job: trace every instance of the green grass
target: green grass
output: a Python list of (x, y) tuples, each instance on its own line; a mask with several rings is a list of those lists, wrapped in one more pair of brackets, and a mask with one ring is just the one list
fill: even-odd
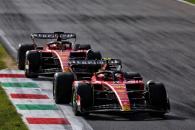
[(195, 0), (185, 0), (185, 1), (195, 4)]
[(6, 65), (2, 59), (5, 57), (9, 56), (8, 55), (0, 43), (0, 69), (2, 69), (6, 68)]
[[(15, 107), (12, 104), (8, 98), (6, 94), (2, 88), (1, 86), (0, 88), (0, 130), (28, 130), (26, 125), (24, 123), (20, 117), (20, 116), (16, 111)], [(3, 48), (1, 44), (0, 46), (0, 69), (2, 69), (6, 68), (6, 64), (4, 62), (3, 58), (8, 57), (8, 55), (4, 49)]]

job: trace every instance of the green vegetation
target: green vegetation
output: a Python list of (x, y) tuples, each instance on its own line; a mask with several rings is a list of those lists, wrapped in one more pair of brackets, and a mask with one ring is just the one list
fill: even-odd
[(16, 111), (15, 107), (12, 105), (4, 91), (0, 86), (0, 104), (1, 102), (0, 109), (0, 130), (27, 130), (27, 128), (25, 124), (23, 122), (19, 115)]
[(3, 59), (8, 56), (1, 44), (0, 45), (0, 69), (2, 69), (6, 68), (6, 65)]
[[(0, 89), (0, 130), (28, 130), (26, 125), (23, 122), (19, 115), (16, 111), (15, 107), (12, 104), (8, 98), (8, 97), (2, 88), (1, 86)], [(7, 67), (5, 61), (4, 63), (5, 59), (9, 58), (11, 59), (4, 49), (3, 48), (1, 44), (0, 46), (0, 69), (3, 69)]]
[(195, 0), (184, 0), (193, 4), (195, 4)]

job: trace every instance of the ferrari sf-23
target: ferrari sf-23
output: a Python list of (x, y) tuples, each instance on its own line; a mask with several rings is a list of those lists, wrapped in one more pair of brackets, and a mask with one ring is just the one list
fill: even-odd
[[(102, 57), (100, 52), (94, 52), (89, 44), (75, 44), (76, 40), (76, 34), (72, 33), (56, 32), (52, 33), (35, 33), (31, 34), (32, 44), (20, 44), (18, 50), (18, 54), (17, 58), (18, 64), (18, 68), (21, 70), (25, 70), (25, 73), (26, 77), (31, 78), (37, 78), (39, 75), (44, 76), (49, 76), (53, 75), (57, 72), (67, 72), (71, 71), (71, 67), (69, 66), (68, 61), (74, 59), (83, 59), (81, 60), (90, 59), (101, 59)], [(40, 46), (36, 43), (35, 39), (44, 40), (44, 46)]]
[[(124, 72), (117, 68), (111, 69), (109, 67), (106, 69), (102, 69), (100, 66), (99, 71), (95, 72), (91, 75), (85, 76), (85, 78), (79, 77), (73, 73), (69, 72), (61, 73), (56, 73), (54, 77), (54, 84), (53, 89), (54, 99), (57, 104), (67, 104), (71, 103), (74, 111), (75, 115), (86, 115), (90, 113), (99, 112), (125, 112), (129, 113), (134, 112), (146, 112), (153, 116), (157, 116), (161, 117), (170, 110), (169, 98), (168, 97), (164, 84), (159, 82), (155, 82), (151, 80), (146, 83), (144, 83), (142, 76), (138, 73), (134, 73)], [(112, 67), (120, 64), (114, 64), (118, 62), (114, 59), (106, 62), (104, 60), (94, 61), (89, 60), (79, 61), (72, 61), (70, 66), (82, 66), (82, 65), (94, 68), (94, 66), (101, 65), (106, 65), (110, 64)]]

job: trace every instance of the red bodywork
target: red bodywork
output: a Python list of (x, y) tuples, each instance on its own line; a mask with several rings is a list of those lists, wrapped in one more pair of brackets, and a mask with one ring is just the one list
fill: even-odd
[[(76, 44), (78, 45), (75, 49), (76, 35), (77, 34), (71, 33), (59, 32), (55, 32), (53, 33), (35, 33), (31, 34), (31, 38), (33, 42), (33, 44), (35, 48), (36, 49), (32, 51), (38, 51), (38, 52), (40, 55), (40, 61), (41, 59), (40, 68), (41, 68), (38, 73), (43, 74), (59, 72), (68, 72), (72, 70), (68, 64), (68, 60), (72, 58), (71, 55), (72, 53), (76, 54), (76, 57), (74, 54), (74, 58), (81, 57), (85, 59), (89, 49), (84, 48), (80, 48), (79, 49), (80, 44)], [(43, 47), (38, 47), (34, 39), (49, 40), (53, 39), (54, 41), (49, 42), (45, 43)]]
[[(129, 79), (129, 80), (124, 78), (124, 76), (119, 80), (109, 79), (109, 81), (106, 80), (102, 78), (99, 78), (97, 74), (94, 74), (94, 76), (92, 76), (91, 81), (75, 81), (73, 84), (74, 87), (81, 83), (87, 83), (91, 84), (92, 87), (93, 85), (93, 91), (100, 91), (102, 92), (106, 91), (113, 92), (113, 93), (117, 99), (120, 106), (120, 111), (131, 111), (132, 107), (136, 104), (133, 104), (136, 102), (131, 102), (131, 100), (129, 94), (130, 93), (132, 93), (128, 90), (131, 90), (136, 89), (137, 93), (131, 98), (135, 98), (139, 99), (143, 98), (144, 92), (145, 92), (144, 87), (144, 83), (142, 79)], [(131, 87), (131, 86), (135, 88), (127, 88), (127, 86)], [(144, 105), (144, 103), (142, 100), (142, 104)], [(97, 86), (102, 86), (100, 87), (95, 87)]]
[[(71, 53), (78, 53), (78, 55), (80, 55), (84, 57), (86, 57), (88, 50), (74, 50), (72, 47), (72, 45), (71, 43), (68, 42), (68, 44), (64, 44), (64, 46), (67, 45), (69, 45), (69, 47), (64, 48), (63, 46), (60, 47), (58, 46), (59, 42), (57, 41), (58, 42), (54, 42), (46, 44), (43, 48), (44, 49), (39, 50), (40, 53), (42, 53), (42, 55), (49, 55), (49, 54), (53, 57), (59, 60), (59, 61), (61, 68), (62, 72), (69, 72), (70, 70), (70, 68), (68, 62), (70, 58)], [(70, 44), (71, 44), (70, 46), (69, 43)]]

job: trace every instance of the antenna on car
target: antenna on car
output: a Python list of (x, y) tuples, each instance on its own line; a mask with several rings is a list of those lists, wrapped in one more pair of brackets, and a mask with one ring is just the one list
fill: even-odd
[(60, 35), (65, 33), (63, 32), (54, 32), (54, 36), (58, 35), (57, 36), (57, 41), (61, 41), (62, 39)]
[(31, 37), (33, 45), (36, 49), (37, 45), (35, 41), (34, 35), (32, 34), (31, 33)]

